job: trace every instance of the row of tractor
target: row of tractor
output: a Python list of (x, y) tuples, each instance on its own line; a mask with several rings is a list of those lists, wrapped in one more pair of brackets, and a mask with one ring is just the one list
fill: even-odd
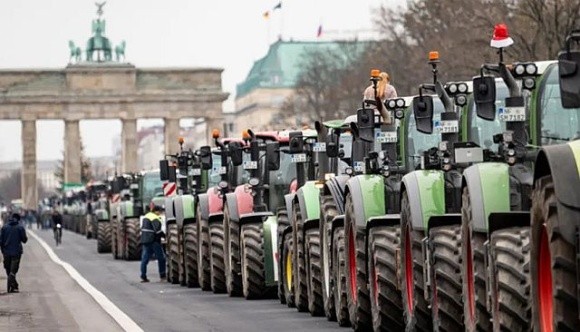
[[(417, 95), (381, 101), (376, 94), (380, 71), (370, 72), (376, 98), (366, 101), (348, 118), (314, 123), (314, 129), (262, 132), (245, 130), (240, 138), (222, 138), (216, 129), (213, 133), (214, 144), (193, 151), (180, 145), (179, 152), (161, 159), (159, 171), (115, 177), (108, 195), (100, 195), (94, 208), (99, 252), (112, 251), (115, 258), (130, 259), (139, 258), (139, 220), (152, 200), (164, 205), (168, 282), (248, 299), (279, 298), (281, 303), (314, 316), (322, 316), (359, 331), (477, 331), (499, 330), (580, 331), (580, 50), (580, 32), (571, 33), (557, 61), (504, 63), (504, 50), (511, 42), (504, 25), (497, 25), (492, 44), (498, 51), (499, 62), (482, 66), (473, 81), (441, 82), (438, 52), (430, 52), (429, 59), (433, 80), (419, 85)], [(158, 196), (163, 185), (168, 196)]]

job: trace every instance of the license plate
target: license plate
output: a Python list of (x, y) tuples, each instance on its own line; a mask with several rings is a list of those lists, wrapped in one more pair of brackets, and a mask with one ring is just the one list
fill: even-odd
[(438, 121), (438, 123), (436, 123), (436, 126), (441, 133), (458, 133), (459, 131), (459, 125), (457, 120), (441, 120), (443, 121)]
[(313, 151), (316, 152), (325, 152), (326, 150), (326, 143), (315, 143), (313, 146)]
[(306, 154), (302, 153), (298, 154), (293, 154), (291, 157), (291, 162), (294, 163), (302, 163), (307, 161), (307, 159)]
[(520, 121), (518, 122), (525, 121), (526, 121), (526, 116), (525, 107), (502, 107), (498, 109), (499, 115), (499, 119), (502, 121), (509, 122)]
[(243, 163), (243, 169), (248, 170), (253, 169), (257, 169), (257, 161), (246, 161), (244, 162)]
[(220, 176), (222, 174), (226, 174), (227, 172), (227, 168), (224, 166), (223, 166), (219, 168), (219, 172)]
[(378, 143), (397, 143), (398, 138), (397, 137), (397, 133), (395, 132), (377, 132), (376, 134), (375, 141)]
[(193, 168), (192, 170), (191, 168), (190, 175), (193, 176), (200, 176), (201, 174), (201, 169), (199, 168)]
[(364, 162), (355, 162), (353, 166), (354, 171), (358, 173), (364, 173), (365, 171), (365, 166)]

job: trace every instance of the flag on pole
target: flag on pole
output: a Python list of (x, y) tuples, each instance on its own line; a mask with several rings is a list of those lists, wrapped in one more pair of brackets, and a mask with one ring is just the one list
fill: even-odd
[(282, 3), (281, 1), (275, 6), (274, 6), (272, 10), (275, 11), (277, 9), (281, 9), (282, 7)]
[(263, 14), (263, 18), (265, 19), (269, 19), (270, 13), (269, 11), (265, 11)]
[(319, 25), (317, 32), (317, 38), (320, 38), (322, 34), (322, 25)]

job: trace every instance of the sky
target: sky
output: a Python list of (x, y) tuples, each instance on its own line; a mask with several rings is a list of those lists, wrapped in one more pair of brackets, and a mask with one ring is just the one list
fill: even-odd
[[(316, 40), (317, 29), (322, 25), (322, 41), (341, 36), (352, 36), (351, 31), (368, 31), (373, 29), (372, 16), (381, 5), (397, 7), (404, 4), (406, 0), (284, 0), (281, 9), (272, 11), (280, 0), (108, 0), (103, 8), (106, 21), (106, 35), (115, 45), (124, 39), (127, 43), (126, 52), (127, 61), (138, 67), (206, 67), (223, 68), (222, 81), (223, 90), (231, 95), (222, 108), (226, 111), (232, 111), (236, 85), (244, 80), (254, 62), (265, 55), (269, 45), (281, 35), (284, 40)], [(96, 17), (95, 0), (0, 0), (0, 68), (65, 68), (69, 56), (68, 41), (72, 40), (83, 49), (91, 31), (91, 20)], [(120, 136), (121, 126), (120, 121), (108, 120), (81, 121), (81, 135), (88, 157), (111, 155), (113, 138)], [(58, 159), (62, 156), (64, 123), (60, 121), (37, 121), (37, 160)], [(20, 123), (16, 121), (0, 121), (0, 161), (22, 160)], [(161, 120), (139, 120), (138, 127), (162, 124)], [(263, 12), (270, 10), (269, 19), (264, 19)]]

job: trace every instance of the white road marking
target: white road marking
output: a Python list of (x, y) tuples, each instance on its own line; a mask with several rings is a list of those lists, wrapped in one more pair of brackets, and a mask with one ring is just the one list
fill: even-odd
[(36, 239), (45, 250), (51, 259), (57, 264), (62, 266), (69, 274), (88, 294), (92, 296), (97, 303), (126, 331), (137, 332), (143, 331), (130, 317), (121, 310), (102, 293), (89, 283), (73, 266), (68, 263), (63, 261), (57, 256), (49, 245), (39, 237), (32, 230), (27, 233), (33, 236), (32, 237)]

